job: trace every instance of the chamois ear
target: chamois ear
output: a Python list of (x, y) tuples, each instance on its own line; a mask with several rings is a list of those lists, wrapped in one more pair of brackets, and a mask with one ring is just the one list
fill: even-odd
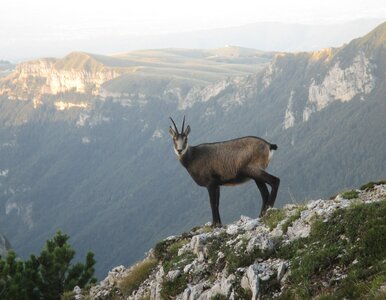
[(187, 137), (188, 135), (189, 134), (191, 130), (189, 125), (188, 125), (184, 132), (184, 133)]
[(173, 128), (170, 126), (169, 129), (169, 133), (173, 138), (177, 135)]

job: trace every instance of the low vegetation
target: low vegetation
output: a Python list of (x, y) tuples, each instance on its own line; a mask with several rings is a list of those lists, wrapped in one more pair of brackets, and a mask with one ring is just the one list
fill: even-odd
[[(158, 243), (149, 257), (133, 267), (118, 281), (118, 285), (112, 285), (113, 298), (126, 299), (129, 295), (149, 300), (150, 292), (154, 286), (161, 287), (157, 292), (161, 299), (174, 299), (189, 287), (192, 296), (205, 295), (211, 299), (229, 299), (231, 294), (236, 299), (251, 299), (255, 294), (261, 299), (386, 299), (386, 199), (384, 186), (379, 189), (372, 184), (366, 184), (365, 191), (353, 190), (339, 194), (343, 197), (324, 201), (318, 200), (316, 206), (310, 205), (289, 206), (282, 209), (270, 209), (262, 219), (265, 226), (256, 220), (248, 219), (236, 223), (224, 228), (200, 227), (176, 237), (169, 238)], [(297, 221), (307, 227), (307, 236), (296, 232), (295, 227), (289, 236), (286, 231)], [(344, 199), (354, 199), (349, 202)]]
[[(189, 234), (185, 233), (186, 234), (182, 234), (181, 238), (176, 240), (165, 240), (157, 243), (154, 249), (154, 256), (161, 262), (163, 267), (166, 274), (171, 270), (177, 270), (182, 268), (192, 261), (193, 261), (194, 257), (193, 253), (186, 253), (178, 256), (178, 250), (186, 244), (188, 243)], [(166, 279), (166, 277), (162, 283), (161, 295), (163, 299), (168, 299), (175, 296), (184, 291), (190, 279), (186, 274), (182, 273), (172, 279)]]
[(344, 198), (350, 200), (350, 199), (354, 199), (358, 198), (359, 193), (357, 193), (359, 192), (355, 190), (352, 190), (344, 192), (340, 195)]
[(283, 233), (287, 233), (288, 229), (296, 220), (300, 218), (301, 214), (301, 212), (306, 208), (303, 206), (299, 206), (293, 214), (289, 216), (286, 220), (282, 225), (281, 227), (283, 231)]
[(386, 180), (380, 180), (382, 181), (373, 182), (371, 181), (365, 184), (360, 187), (360, 190), (369, 190), (373, 189), (375, 185), (386, 184)]
[[(232, 238), (232, 236), (225, 234), (220, 235), (220, 236), (208, 241), (208, 261), (213, 262), (209, 266), (209, 268), (216, 272), (220, 271), (225, 267), (229, 274), (235, 273), (238, 268), (246, 267), (254, 263), (257, 258), (261, 258), (262, 259), (268, 257), (270, 253), (264, 252), (257, 248), (252, 249), (252, 251), (248, 252), (246, 251), (247, 245), (247, 240), (240, 240), (237, 242), (238, 246), (232, 245), (228, 243)], [(222, 252), (224, 256), (222, 259), (218, 259), (218, 252)]]
[(155, 248), (154, 249), (154, 254), (155, 258), (161, 261), (167, 261), (174, 258), (179, 255), (178, 254), (178, 249), (182, 247), (184, 245), (188, 243), (188, 239), (183, 234), (181, 239), (175, 240), (164, 240), (156, 244)]
[(132, 268), (129, 274), (119, 282), (118, 286), (121, 291), (123, 295), (127, 296), (131, 295), (133, 291), (137, 289), (144, 280), (147, 279), (158, 263), (157, 259), (147, 259), (140, 262)]
[(181, 274), (178, 276), (173, 280), (169, 280), (165, 279), (162, 284), (162, 286), (161, 295), (162, 299), (172, 299), (177, 295), (183, 292), (187, 286), (189, 282), (189, 280), (188, 275), (184, 274)]
[(262, 218), (263, 223), (268, 226), (270, 230), (272, 230), (277, 227), (278, 224), (285, 218), (285, 214), (284, 210), (275, 208), (273, 208), (267, 211), (267, 212)]
[(275, 208), (271, 209), (267, 212), (265, 216), (262, 217), (262, 220), (265, 225), (269, 227), (270, 231), (277, 227), (280, 223), (282, 223), (280, 228), (282, 229), (283, 233), (287, 233), (288, 228), (298, 219), (300, 218), (301, 214), (301, 213), (305, 208), (305, 206), (298, 206), (295, 211), (288, 216), (286, 216), (286, 213), (284, 209), (279, 209)]
[[(321, 294), (326, 299), (371, 299), (380, 294), (379, 289), (386, 281), (386, 218), (386, 201), (367, 204), (355, 205), (348, 209), (336, 210), (328, 222), (321, 220), (316, 220), (311, 229), (311, 233), (308, 238), (300, 239), (279, 249), (280, 257), (291, 260), (291, 275), (289, 279), (288, 287), (280, 299), (296, 299), (311, 298)], [(386, 296), (384, 291), (382, 297)]]
[[(386, 201), (365, 204), (355, 200), (349, 208), (337, 209), (327, 220), (314, 216), (310, 235), (306, 238), (301, 238), (290, 243), (278, 245), (272, 250), (264, 252), (257, 248), (247, 252), (248, 239), (244, 240), (241, 235), (234, 241), (235, 237), (224, 232), (206, 240), (206, 253), (207, 269), (199, 276), (214, 280), (213, 274), (218, 274), (225, 268), (227, 273), (237, 275), (234, 285), (235, 297), (247, 297), (249, 292), (241, 288), (238, 273), (238, 269), (249, 266), (258, 260), (264, 260), (270, 257), (288, 260), (292, 270), (283, 288), (274, 275), (269, 281), (261, 282), (260, 291), (262, 299), (270, 299), (274, 294), (281, 299), (307, 299), (311, 298), (326, 299), (384, 299), (386, 292), (380, 288), (385, 285), (386, 279), (386, 218)], [(289, 212), (283, 209), (270, 209), (262, 220), (271, 231), (279, 225), (284, 234), (293, 223), (300, 218), (302, 213), (307, 207), (302, 205)], [(186, 243), (188, 239), (183, 239), (172, 242), (164, 242), (156, 248), (165, 250), (159, 256), (164, 258), (169, 257), (163, 263), (166, 270), (182, 270), (185, 265), (193, 260), (193, 256), (187, 258), (183, 256), (172, 257), (172, 253), (177, 253), (179, 248)], [(166, 298), (174, 297), (178, 294), (183, 292), (187, 285), (194, 280), (194, 274), (181, 272), (173, 281), (164, 280), (162, 296)], [(360, 195), (358, 190), (351, 190), (341, 194), (344, 199), (357, 199)], [(366, 185), (363, 189), (373, 189), (374, 183)], [(226, 297), (219, 294), (212, 299), (222, 299)]]

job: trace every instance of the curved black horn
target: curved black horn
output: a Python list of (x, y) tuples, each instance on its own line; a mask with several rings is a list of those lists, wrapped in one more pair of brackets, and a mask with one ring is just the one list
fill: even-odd
[(174, 126), (174, 128), (177, 134), (179, 133), (177, 127), (175, 123), (171, 117), (169, 117), (172, 122)]
[(181, 133), (184, 133), (185, 117), (185, 114), (184, 116), (182, 125), (182, 129)]

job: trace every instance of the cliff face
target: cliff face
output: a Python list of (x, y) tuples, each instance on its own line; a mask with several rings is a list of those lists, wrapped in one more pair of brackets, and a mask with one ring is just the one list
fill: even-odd
[(240, 78), (232, 78), (198, 89), (192, 90), (185, 96), (179, 98), (179, 109), (184, 110), (193, 106), (197, 103), (207, 102), (205, 103), (216, 102), (225, 112), (235, 107), (244, 105), (252, 101), (260, 102), (262, 111), (266, 107), (275, 108), (266, 111), (272, 114), (281, 113), (280, 120), (283, 129), (288, 129), (294, 126), (308, 121), (312, 114), (320, 111), (337, 102), (349, 102), (353, 100), (367, 101), (382, 88), (385, 81), (386, 67), (384, 61), (386, 39), (385, 41), (386, 22), (364, 37), (353, 41), (347, 45), (337, 48), (329, 48), (307, 53), (277, 53), (271, 63), (258, 74)]
[(271, 63), (260, 73), (254, 76), (230, 79), (211, 85), (199, 90), (192, 90), (186, 96), (179, 99), (179, 109), (185, 109), (191, 107), (196, 103), (213, 101), (218, 102), (225, 111), (233, 107), (243, 105), (249, 101), (280, 103), (276, 108), (282, 111), (282, 129), (288, 129), (298, 123), (307, 122), (312, 114), (326, 108), (334, 102), (348, 102), (354, 99), (366, 101), (379, 83), (385, 80), (383, 63), (376, 54), (376, 50), (367, 54), (361, 47), (353, 47), (354, 43), (335, 49), (326, 49), (312, 53), (277, 54)]
[[(145, 299), (272, 299), (309, 298), (325, 295), (340, 298), (365, 298), (369, 295), (381, 297), (386, 295), (386, 279), (380, 270), (385, 270), (386, 240), (384, 236), (386, 204), (386, 183), (365, 185), (359, 190), (354, 190), (343, 193), (329, 200), (313, 200), (303, 205), (286, 205), (282, 210), (272, 209), (263, 218), (253, 219), (242, 216), (239, 221), (220, 228), (212, 228), (207, 225), (192, 230), (179, 236), (172, 236), (162, 241), (149, 251), (146, 259), (129, 268), (121, 266), (114, 268), (102, 282), (90, 290), (89, 296), (93, 299)], [(371, 286), (367, 291), (363, 286)]]
[(119, 76), (122, 72), (111, 68), (103, 67), (96, 71), (84, 69), (58, 69), (58, 60), (54, 59), (40, 59), (35, 61), (22, 63), (16, 66), (16, 70), (6, 77), (2, 79), (0, 87), (0, 94), (7, 94), (10, 99), (15, 99), (26, 100), (30, 98), (35, 99), (41, 98), (43, 94), (55, 95), (68, 92), (85, 93), (93, 95), (98, 95), (102, 84)]
[[(212, 60), (211, 56), (199, 59), (193, 58), (189, 61), (176, 56), (177, 50), (162, 57), (149, 58), (147, 52), (143, 58), (113, 57), (105, 57), (83, 53), (72, 53), (62, 59), (43, 59), (19, 64), (14, 71), (0, 80), (0, 95), (7, 95), (9, 99), (32, 100), (35, 108), (42, 104), (44, 95), (57, 95), (56, 101), (61, 101), (60, 96), (67, 93), (87, 94), (91, 99), (96, 96), (105, 99), (112, 99), (124, 106), (130, 106), (134, 102), (148, 103), (149, 98), (159, 99), (167, 103), (175, 103), (179, 110), (187, 110), (200, 103), (217, 103), (222, 111), (227, 112), (235, 107), (242, 106), (251, 101), (261, 102), (265, 106), (270, 106), (264, 103), (276, 103), (275, 109), (281, 112), (282, 129), (288, 129), (298, 123), (307, 122), (312, 114), (326, 108), (335, 102), (348, 102), (354, 99), (366, 101), (385, 78), (386, 67), (383, 60), (386, 41), (383, 37), (386, 24), (382, 24), (371, 33), (340, 48), (331, 48), (308, 53), (277, 53), (267, 66), (268, 58), (255, 69), (239, 64), (235, 72), (230, 63), (227, 69)], [(251, 57), (257, 58), (257, 53), (251, 53)]]
[(2, 234), (0, 232), (0, 256), (4, 258), (5, 257), (6, 257), (9, 250), (11, 250), (11, 245), (7, 238)]
[(229, 47), (228, 51), (241, 51), (227, 63), (223, 62), (222, 58), (228, 58), (230, 54), (223, 49), (203, 50), (192, 51), (180, 49), (172, 49), (148, 51), (135, 51), (117, 56), (103, 56), (80, 52), (74, 52), (61, 59), (48, 58), (20, 63), (10, 74), (8, 69), (0, 78), (0, 95), (5, 95), (12, 100), (32, 100), (35, 109), (43, 103), (42, 98), (53, 95), (59, 97), (63, 94), (70, 93), (86, 94), (92, 98), (96, 96), (128, 100), (128, 97), (157, 97), (165, 99), (169, 97), (176, 98), (185, 97), (189, 90), (198, 86), (203, 87), (210, 83), (232, 76), (252, 74), (270, 61), (272, 54), (253, 50), (245, 51), (241, 48)]

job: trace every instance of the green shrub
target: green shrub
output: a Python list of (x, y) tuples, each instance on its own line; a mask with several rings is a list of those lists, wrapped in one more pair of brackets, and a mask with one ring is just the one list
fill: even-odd
[(190, 252), (179, 255), (181, 256), (176, 255), (167, 260), (163, 261), (163, 265), (165, 273), (169, 272), (170, 270), (174, 270), (182, 268), (193, 261), (195, 259), (195, 255), (192, 253), (188, 253)]
[(367, 184), (362, 185), (360, 188), (360, 190), (368, 190), (373, 189), (375, 185), (384, 184), (386, 184), (386, 180), (382, 180), (377, 182), (372, 182), (372, 181), (367, 183)]
[(173, 280), (167, 280), (165, 279), (162, 283), (162, 288), (160, 293), (162, 299), (170, 299), (183, 292), (187, 286), (188, 282), (188, 278), (186, 274), (181, 274)]
[(188, 238), (186, 237), (181, 238), (183, 239), (173, 240), (164, 240), (156, 244), (154, 248), (154, 254), (155, 258), (162, 261), (167, 260), (172, 258), (178, 254), (178, 249), (188, 243)]
[(171, 242), (166, 240), (164, 240), (157, 243), (154, 248), (154, 255), (157, 260), (161, 260), (165, 259), (167, 247), (171, 244)]
[(0, 290), (2, 299), (38, 299), (53, 300), (60, 299), (63, 294), (66, 298), (70, 297), (70, 293), (76, 285), (82, 288), (97, 281), (93, 276), (95, 262), (93, 253), (89, 252), (86, 257), (86, 263), (82, 263), (70, 264), (75, 255), (75, 251), (68, 243), (69, 236), (58, 231), (52, 239), (46, 241), (45, 245), (39, 256), (31, 255), (29, 259), (24, 261), (16, 258), (15, 252), (10, 251), (5, 259), (0, 258)]
[(63, 300), (73, 300), (75, 296), (74, 292), (70, 291), (66, 291), (68, 292), (64, 292), (60, 299)]
[(144, 280), (148, 278), (151, 273), (158, 263), (157, 259), (147, 259), (135, 265), (127, 276), (120, 281), (118, 285), (119, 288), (123, 294), (123, 295), (127, 296), (131, 295), (133, 291), (137, 289)]
[(354, 199), (358, 198), (359, 194), (356, 190), (350, 190), (352, 191), (347, 191), (342, 193), (341, 196), (346, 199), (351, 200), (349, 199)]

